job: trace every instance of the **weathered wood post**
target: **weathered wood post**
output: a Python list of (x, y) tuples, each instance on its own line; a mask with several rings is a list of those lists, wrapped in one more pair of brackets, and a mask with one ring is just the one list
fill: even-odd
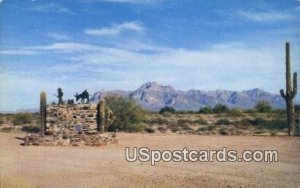
[(283, 89), (280, 90), (280, 92), (281, 96), (285, 99), (286, 105), (287, 118), (288, 130), (288, 135), (290, 136), (292, 135), (297, 136), (298, 134), (297, 128), (295, 126), (295, 113), (293, 100), (297, 93), (297, 74), (295, 71), (293, 77), (293, 82), (292, 84), (291, 78), (291, 74), (290, 55), (290, 46), (288, 42), (286, 44), (286, 90), (285, 94)]
[(101, 133), (101, 134), (104, 133), (105, 125), (105, 103), (104, 99), (101, 99), (99, 103), (98, 102), (97, 111), (97, 131)]
[(46, 103), (47, 105), (46, 98), (46, 94), (45, 92), (41, 92), (40, 95), (40, 121), (41, 131), (41, 135), (44, 136), (46, 131)]

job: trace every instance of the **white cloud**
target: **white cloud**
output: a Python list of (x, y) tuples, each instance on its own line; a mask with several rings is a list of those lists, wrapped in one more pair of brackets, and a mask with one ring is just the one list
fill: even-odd
[(69, 40), (70, 39), (67, 35), (55, 33), (50, 33), (46, 34), (47, 36), (55, 40)]
[(51, 50), (61, 52), (68, 52), (85, 51), (94, 51), (98, 49), (98, 47), (94, 45), (88, 44), (79, 43), (65, 42), (61, 42), (59, 43), (52, 43), (54, 44), (44, 46), (28, 47), (26, 48), (33, 50), (38, 50), (36, 51), (42, 50), (46, 51), (47, 50)]
[[(130, 42), (111, 47), (86, 43), (54, 43), (46, 46), (28, 47), (25, 49), (33, 49), (38, 52), (52, 53), (53, 57), (58, 53), (64, 52), (63, 58), (68, 58), (67, 61), (63, 61), (51, 64), (43, 69), (43, 74), (36, 73), (31, 71), (24, 70), (25, 74), (4, 72), (8, 77), (2, 79), (0, 73), (0, 80), (4, 80), (3, 88), (8, 91), (14, 91), (14, 93), (23, 93), (22, 101), (28, 98), (38, 98), (38, 93), (42, 90), (46, 90), (49, 95), (55, 91), (55, 87), (63, 87), (67, 97), (72, 97), (72, 92), (80, 91), (81, 89), (86, 88), (92, 93), (101, 89), (116, 89), (131, 90), (135, 89), (145, 82), (150, 81), (155, 81), (163, 84), (172, 85), (179, 89), (191, 89), (189, 88), (208, 90), (220, 89), (241, 90), (257, 87), (276, 93), (284, 86), (284, 45), (279, 44), (273, 45), (249, 47), (249, 45), (241, 42), (235, 42), (216, 44), (205, 50), (197, 50), (161, 47), (151, 44), (139, 42)], [(19, 107), (20, 96), (16, 94), (10, 98), (17, 99), (18, 103), (13, 100), (11, 104)], [(35, 103), (29, 102), (23, 102), (24, 107), (38, 106), (38, 99)], [(293, 53), (299, 49), (292, 48), (293, 60), (296, 60), (300, 58), (299, 54)], [(300, 68), (298, 64), (293, 64), (293, 71), (299, 72)], [(7, 105), (1, 107), (4, 109), (12, 109), (15, 107)], [(3, 93), (0, 97), (5, 97), (7, 93)], [(34, 92), (29, 88), (36, 88)], [(19, 88), (15, 91), (13, 88)]]
[(36, 5), (33, 3), (34, 6), (31, 8), (29, 10), (41, 12), (47, 12), (58, 13), (62, 13), (73, 14), (73, 12), (69, 9), (60, 5), (55, 3), (51, 3), (40, 5)]
[(84, 33), (89, 35), (102, 36), (113, 35), (117, 35), (125, 31), (129, 31), (142, 32), (146, 29), (144, 27), (141, 23), (137, 22), (126, 22), (119, 24), (115, 24), (110, 27), (98, 29), (90, 29), (84, 30)]
[(23, 49), (15, 49), (11, 50), (4, 50), (0, 51), (0, 54), (5, 55), (34, 55), (38, 54), (38, 52), (33, 50)]
[(238, 14), (247, 18), (253, 21), (258, 22), (269, 22), (278, 21), (291, 20), (296, 19), (296, 17), (289, 13), (282, 12), (276, 11), (261, 12), (247, 11), (239, 11)]

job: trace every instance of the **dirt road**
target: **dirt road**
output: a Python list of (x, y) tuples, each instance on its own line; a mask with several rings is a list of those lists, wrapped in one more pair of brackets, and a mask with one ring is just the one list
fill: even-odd
[[(55, 147), (33, 146), (24, 147), (19, 145), (22, 141), (15, 138), (23, 134), (0, 133), (0, 187), (97, 187), (300, 187), (300, 138), (275, 137), (219, 136), (170, 135), (158, 134), (136, 134), (118, 133), (119, 145), (111, 145), (99, 148), (91, 147)], [(132, 147), (139, 147), (146, 146), (152, 149), (169, 149), (173, 150), (185, 148), (203, 150), (221, 149), (223, 147), (240, 151), (248, 149), (253, 150), (259, 149), (263, 150), (268, 149), (275, 149), (279, 151), (279, 162), (275, 163), (261, 162), (170, 162), (160, 162), (153, 166), (149, 163), (141, 162), (136, 162), (130, 163), (125, 160), (125, 146)]]

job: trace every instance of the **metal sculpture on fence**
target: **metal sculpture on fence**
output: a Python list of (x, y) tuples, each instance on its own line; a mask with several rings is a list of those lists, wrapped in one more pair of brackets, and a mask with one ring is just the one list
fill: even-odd
[(87, 90), (85, 90), (80, 94), (77, 93), (73, 96), (75, 96), (77, 102), (80, 98), (81, 102), (82, 103), (89, 103), (90, 101), (89, 96), (90, 96)]

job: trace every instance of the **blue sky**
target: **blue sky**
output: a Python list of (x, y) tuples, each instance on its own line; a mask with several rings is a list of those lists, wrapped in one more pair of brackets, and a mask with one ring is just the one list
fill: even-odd
[(300, 0), (157, 0), (0, 0), (0, 111), (12, 111), (24, 108), (38, 108), (40, 91), (45, 90), (48, 95), (48, 101), (56, 100), (53, 95), (58, 87), (62, 87), (65, 94), (64, 99), (71, 98), (77, 92), (87, 89), (92, 93), (101, 90), (119, 89), (126, 90), (134, 90), (147, 81), (155, 81), (165, 85), (171, 85), (178, 89), (185, 90), (189, 89), (212, 90), (218, 89), (243, 90), (254, 88), (260, 88), (273, 93), (278, 93), (279, 89), (285, 88), (284, 47), (286, 40), (291, 43), (291, 54), (293, 71), (300, 72)]

